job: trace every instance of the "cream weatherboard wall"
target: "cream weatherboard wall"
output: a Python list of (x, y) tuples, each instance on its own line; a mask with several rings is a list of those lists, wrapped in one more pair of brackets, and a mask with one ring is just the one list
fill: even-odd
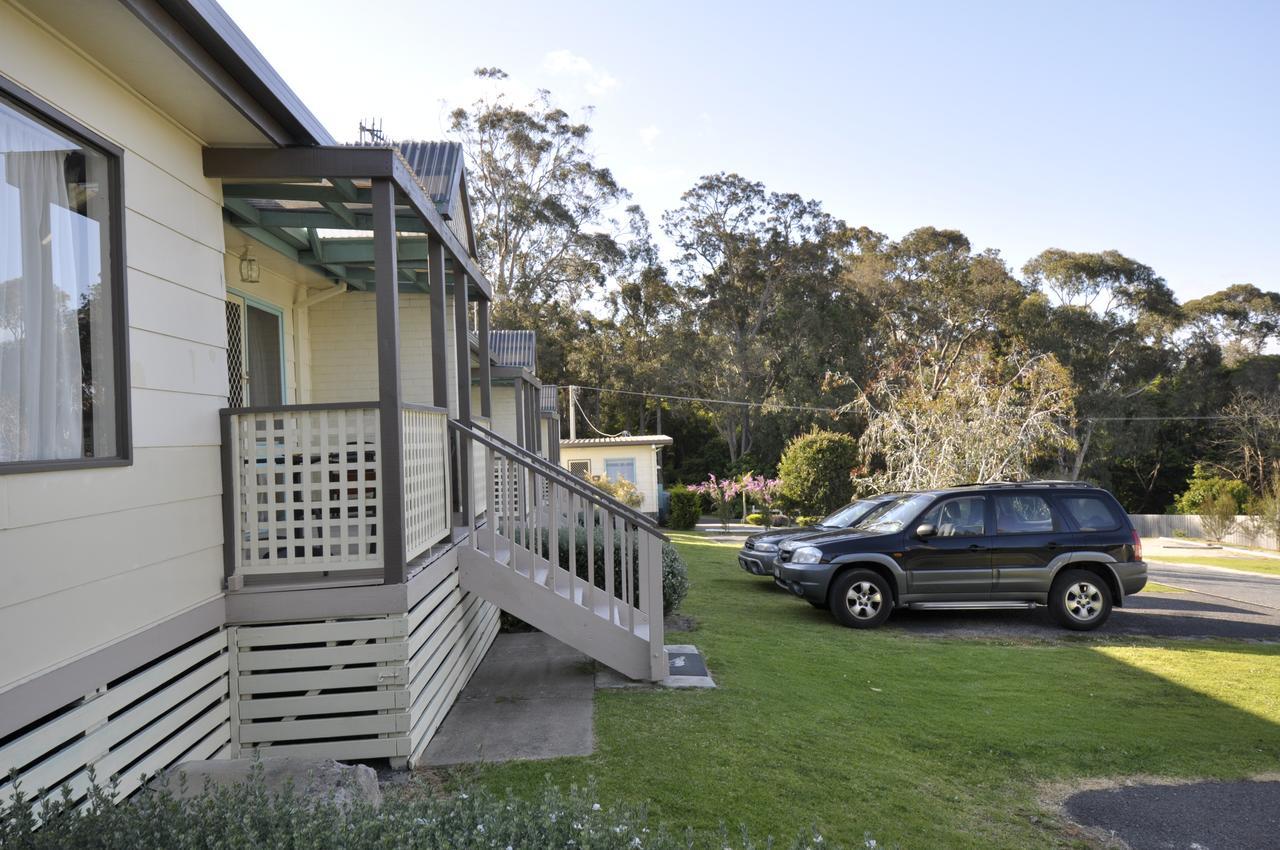
[[(375, 305), (376, 297), (373, 293), (353, 291), (323, 301), (308, 310), (312, 401), (318, 403), (376, 401), (378, 397)], [(402, 393), (406, 402), (433, 405), (433, 379), (429, 297), (423, 293), (400, 293), (399, 306)], [(457, 415), (456, 364), (453, 324), (453, 297), (446, 297), (447, 390), (451, 415)]]
[(606, 460), (623, 460), (634, 459), (637, 479), (634, 483), (643, 500), (638, 510), (647, 513), (656, 513), (658, 508), (657, 450), (653, 444), (637, 444), (609, 446), (578, 446), (561, 443), (559, 464), (563, 467), (572, 470), (575, 462), (588, 461), (591, 475), (606, 475)]
[(0, 654), (0, 690), (219, 595), (222, 572), (218, 411), (226, 402), (223, 229), (219, 185), (202, 177), (201, 142), (18, 8), (0, 0), (0, 51), (5, 76), (124, 149), (123, 166), (134, 463), (125, 467), (0, 476), (0, 646), (23, 649)]

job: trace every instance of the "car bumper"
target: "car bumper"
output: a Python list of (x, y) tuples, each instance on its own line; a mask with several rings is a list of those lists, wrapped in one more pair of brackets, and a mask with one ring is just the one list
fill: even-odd
[(753, 575), (762, 576), (774, 576), (774, 565), (776, 556), (772, 554), (763, 554), (753, 550), (740, 550), (738, 557), (739, 566), (745, 571)]
[(776, 584), (795, 595), (813, 602), (823, 602), (827, 599), (828, 589), (835, 565), (827, 563), (810, 564), (778, 563), (774, 572)]
[(1129, 562), (1118, 562), (1111, 565), (1115, 572), (1125, 596), (1136, 594), (1144, 588), (1148, 580), (1148, 573), (1147, 564), (1142, 561), (1131, 561)]

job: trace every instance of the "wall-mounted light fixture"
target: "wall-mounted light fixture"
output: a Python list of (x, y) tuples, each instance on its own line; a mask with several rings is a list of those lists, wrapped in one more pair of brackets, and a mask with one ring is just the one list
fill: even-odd
[(260, 280), (260, 272), (258, 260), (250, 255), (250, 250), (247, 244), (239, 262), (241, 282), (250, 283), (258, 283)]

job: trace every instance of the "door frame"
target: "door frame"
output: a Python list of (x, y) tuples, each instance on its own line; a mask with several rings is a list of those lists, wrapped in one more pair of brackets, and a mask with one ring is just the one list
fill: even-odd
[[(289, 386), (287, 379), (287, 357), (285, 323), (285, 312), (283, 308), (234, 288), (227, 287), (227, 294), (241, 300), (246, 307), (253, 307), (276, 316), (278, 323), (280, 361), (279, 365), (281, 382), (281, 398), (268, 404), (288, 404)], [(245, 370), (248, 371), (249, 348), (248, 344), (248, 322), (247, 311), (243, 319), (243, 344), (242, 354)], [(254, 406), (264, 406), (252, 398), (253, 389), (250, 384), (248, 403)]]

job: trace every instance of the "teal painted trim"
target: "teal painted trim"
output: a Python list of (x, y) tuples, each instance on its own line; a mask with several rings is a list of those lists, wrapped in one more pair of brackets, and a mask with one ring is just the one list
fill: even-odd
[[(279, 404), (287, 404), (289, 385), (287, 379), (287, 355), (285, 331), (285, 316), (283, 308), (247, 294), (240, 290), (227, 286), (227, 292), (242, 299), (245, 304), (275, 315), (278, 319), (281, 386), (281, 397), (278, 401)], [(245, 357), (249, 356), (246, 350)]]

